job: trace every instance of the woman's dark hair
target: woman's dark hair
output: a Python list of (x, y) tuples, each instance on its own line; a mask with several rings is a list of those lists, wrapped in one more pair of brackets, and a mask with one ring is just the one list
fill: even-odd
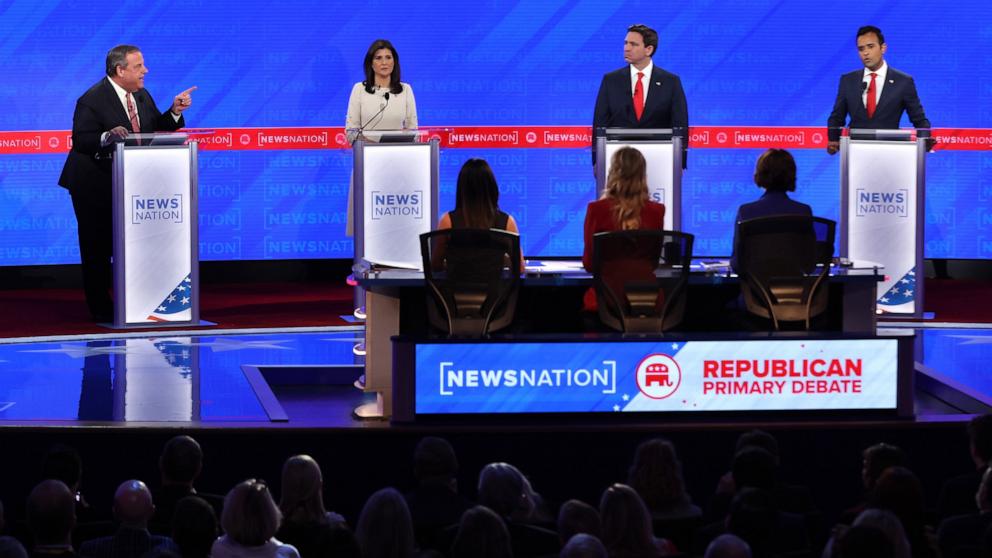
[(402, 93), (400, 61), (398, 53), (389, 40), (382, 39), (376, 39), (370, 46), (364, 58), (364, 66), (365, 79), (363, 82), (366, 92), (373, 93), (375, 86), (375, 76), (372, 63), (377, 51), (383, 49), (387, 49), (392, 53), (394, 64), (393, 70), (390, 79), (390, 94), (397, 94)]
[(455, 211), (459, 211), (467, 228), (488, 229), (495, 225), (496, 216), (499, 209), (498, 205), (499, 191), (493, 171), (484, 159), (472, 158), (465, 162), (461, 169), (457, 180), (456, 201)]
[(756, 164), (754, 175), (754, 184), (771, 191), (791, 192), (796, 190), (796, 164), (791, 154), (783, 149), (769, 149), (760, 156)]

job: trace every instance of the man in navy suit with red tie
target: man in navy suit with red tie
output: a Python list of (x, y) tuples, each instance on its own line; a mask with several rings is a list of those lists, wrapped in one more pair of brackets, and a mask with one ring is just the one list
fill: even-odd
[[(833, 110), (828, 119), (828, 153), (833, 154), (839, 150), (839, 137), (849, 115), (849, 127), (856, 129), (898, 129), (903, 112), (907, 113), (912, 124), (917, 128), (929, 129), (931, 125), (924, 112), (912, 77), (887, 65), (883, 59), (887, 48), (881, 29), (873, 26), (860, 27), (856, 36), (857, 46), (864, 68), (841, 76), (838, 93)], [(928, 130), (919, 132), (921, 137), (930, 135)]]
[[(682, 136), (683, 154), (683, 167), (685, 163), (685, 149), (688, 137), (688, 115), (685, 94), (678, 76), (653, 65), (652, 58), (658, 47), (658, 35), (656, 31), (644, 25), (637, 24), (628, 28), (624, 44), (624, 57), (629, 65), (604, 75), (596, 101), (593, 124), (593, 138), (600, 134), (602, 128), (675, 128), (677, 133)], [(593, 156), (594, 164), (596, 155), (594, 147)]]
[(130, 45), (118, 45), (109, 51), (106, 58), (106, 74), (77, 100), (72, 125), (72, 146), (59, 179), (59, 185), (69, 190), (77, 222), (84, 291), (92, 318), (98, 322), (111, 321), (114, 307), (109, 293), (112, 283), (112, 156), (117, 142), (121, 142), (131, 133), (145, 133), (176, 130), (186, 125), (182, 113), (190, 107), (192, 87), (175, 96), (169, 109), (163, 113), (159, 111), (152, 97), (144, 87), (144, 76), (148, 73), (140, 48)]

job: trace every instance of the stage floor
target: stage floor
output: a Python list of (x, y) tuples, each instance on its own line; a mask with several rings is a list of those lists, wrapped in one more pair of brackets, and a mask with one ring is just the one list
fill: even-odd
[[(0, 339), (0, 428), (20, 426), (235, 428), (390, 428), (388, 421), (361, 421), (352, 416), (352, 409), (374, 399), (351, 385), (361, 372), (363, 360), (351, 351), (364, 334), (360, 326), (277, 329), (273, 330), (188, 331)], [(916, 421), (958, 421), (992, 409), (992, 384), (986, 366), (992, 359), (992, 328), (975, 324), (929, 324), (917, 330)]]

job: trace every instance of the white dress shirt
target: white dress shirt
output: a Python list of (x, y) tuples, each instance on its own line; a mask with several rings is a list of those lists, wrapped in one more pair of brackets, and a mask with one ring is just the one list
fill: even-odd
[(866, 84), (863, 89), (862, 98), (863, 103), (867, 109), (867, 94), (871, 79), (871, 72), (876, 74), (875, 83), (876, 81), (876, 108), (878, 105), (882, 91), (886, 81), (887, 71), (887, 64), (883, 59), (883, 63), (879, 69), (873, 72), (873, 71), (867, 68), (864, 69), (863, 78), (863, 82)]
[[(122, 105), (125, 114), (130, 117), (127, 105), (127, 91), (121, 87), (108, 76), (107, 79), (114, 89)], [(138, 123), (139, 133), (141, 129), (140, 115), (137, 109), (137, 102), (132, 93), (132, 101)], [(109, 131), (106, 131), (101, 134), (101, 144), (105, 146), (109, 145)], [(170, 108), (170, 114), (177, 123), (181, 117), (171, 112), (171, 105)], [(129, 133), (131, 132), (130, 125), (128, 125)]]
[(634, 65), (630, 65), (631, 75), (631, 94), (632, 98), (636, 88), (637, 76), (638, 72), (643, 73), (642, 79), (643, 99), (646, 107), (646, 102), (648, 97), (649, 87), (651, 80), (653, 69), (653, 61), (650, 61), (647, 67), (642, 70), (638, 70)]

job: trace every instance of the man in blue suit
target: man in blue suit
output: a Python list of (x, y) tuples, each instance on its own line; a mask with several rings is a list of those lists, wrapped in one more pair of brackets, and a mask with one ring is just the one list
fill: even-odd
[(69, 191), (77, 221), (84, 292), (93, 319), (98, 322), (113, 320), (113, 303), (109, 294), (112, 284), (113, 223), (112, 218), (112, 155), (118, 142), (123, 142), (130, 133), (147, 133), (176, 130), (186, 125), (182, 113), (190, 107), (192, 87), (175, 96), (169, 109), (164, 112), (159, 111), (151, 95), (144, 87), (144, 79), (148, 71), (139, 47), (131, 45), (117, 45), (109, 51), (106, 58), (106, 75), (84, 93), (77, 101), (73, 117), (72, 146), (58, 183)]
[[(644, 25), (637, 24), (628, 28), (624, 44), (624, 57), (629, 65), (604, 75), (596, 101), (593, 124), (594, 145), (601, 128), (676, 128), (683, 141), (683, 166), (685, 166), (685, 149), (688, 138), (688, 115), (685, 94), (678, 76), (653, 65), (652, 57), (658, 47), (658, 35), (656, 31)], [(593, 148), (593, 163), (597, 155)]]
[[(883, 59), (887, 48), (881, 29), (873, 26), (865, 26), (858, 29), (856, 40), (858, 51), (865, 68), (841, 76), (835, 105), (828, 119), (828, 153), (833, 154), (839, 150), (839, 141), (841, 130), (850, 115), (849, 128), (897, 129), (904, 110), (915, 128), (930, 128), (931, 124), (925, 115), (912, 77), (887, 65)], [(920, 132), (921, 137), (929, 136), (929, 131)]]

